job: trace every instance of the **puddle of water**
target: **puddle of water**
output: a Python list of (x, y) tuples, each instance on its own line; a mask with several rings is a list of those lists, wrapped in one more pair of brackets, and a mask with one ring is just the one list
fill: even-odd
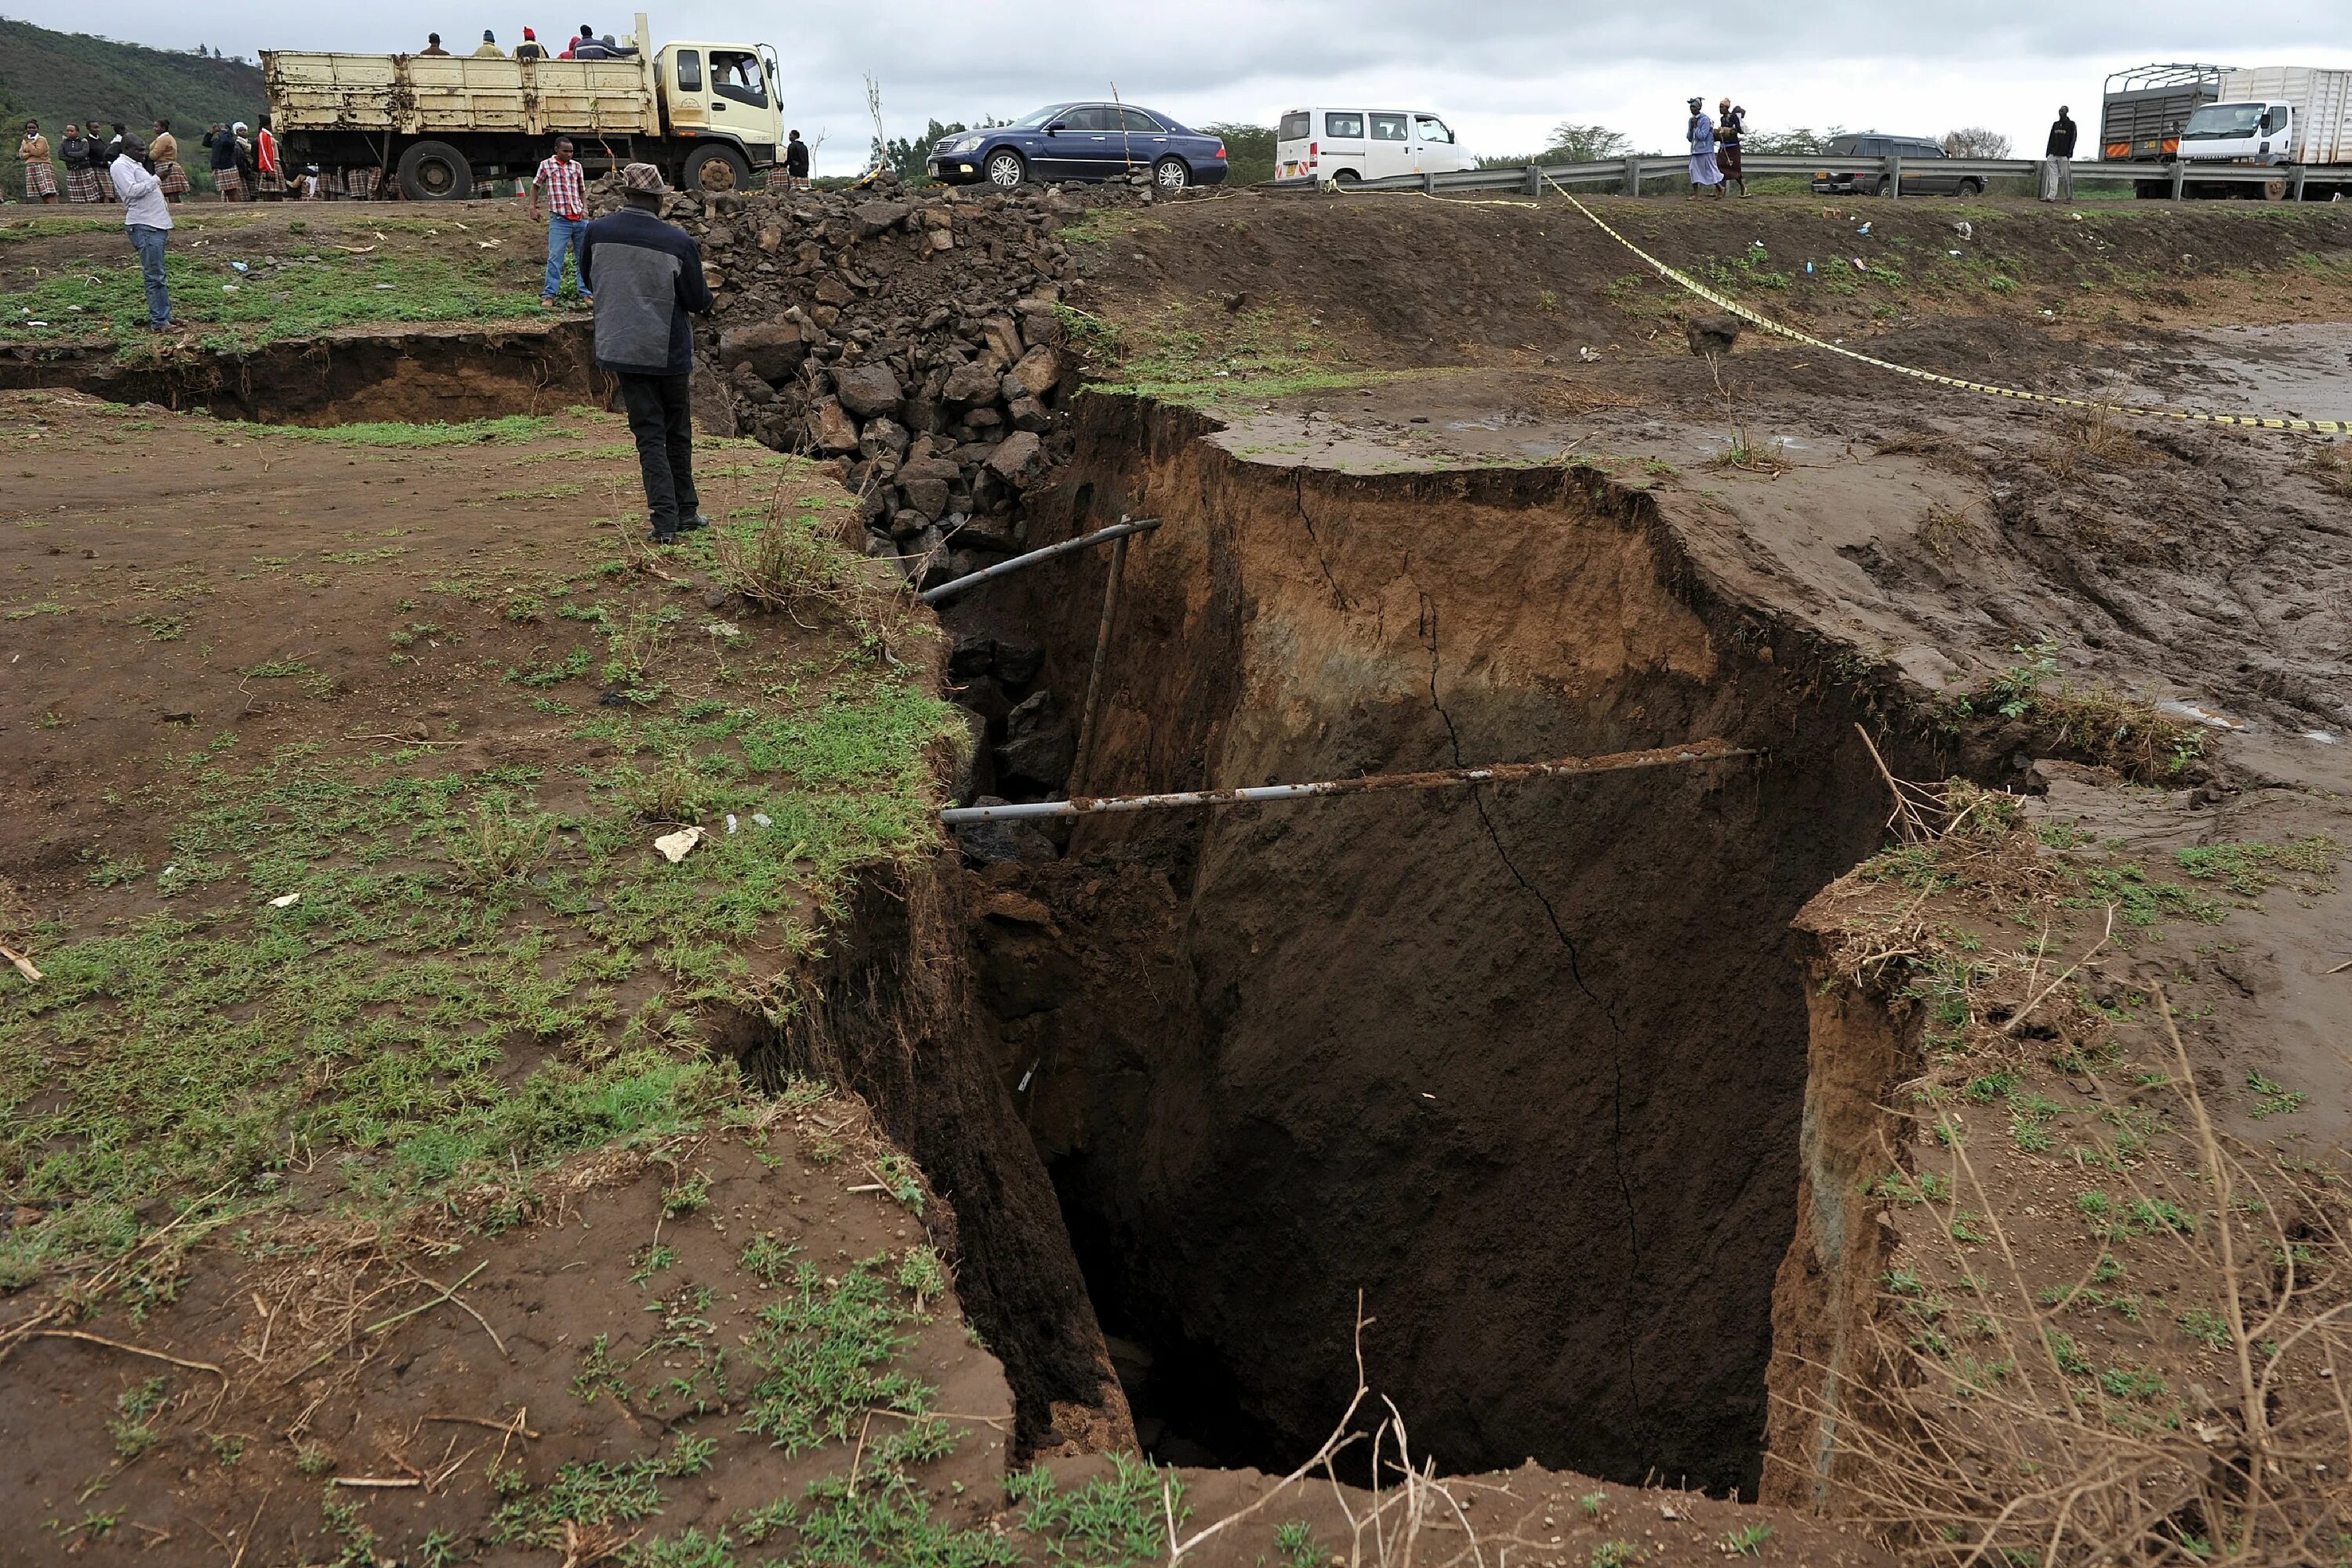
[(2200, 411), (2323, 419), (2352, 419), (2352, 323), (2297, 323), (2273, 326), (2200, 330), (2185, 335), (2204, 346), (2203, 353), (2168, 346), (2162, 355), (2176, 367), (2184, 357), (2196, 363), (2197, 374), (2169, 374), (2161, 387), (2134, 383), (2127, 395), (2154, 404)]

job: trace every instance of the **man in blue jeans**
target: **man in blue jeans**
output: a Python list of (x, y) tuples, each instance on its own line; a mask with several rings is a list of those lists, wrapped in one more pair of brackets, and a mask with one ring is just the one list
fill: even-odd
[(580, 258), (582, 282), (594, 293), (594, 361), (615, 375), (637, 450), (655, 543), (671, 543), (684, 531), (706, 526), (691, 471), (693, 442), (690, 384), (694, 364), (692, 315), (709, 312), (714, 305), (697, 241), (659, 216), (667, 187), (659, 171), (648, 163), (629, 163), (620, 174), (625, 209), (590, 224)]
[(126, 135), (109, 172), (115, 190), (125, 206), (127, 234), (142, 262), (150, 330), (163, 331), (172, 326), (172, 306), (165, 269), (166, 240), (174, 223), (159, 178), (148, 165), (145, 145)]
[(567, 249), (574, 254), (583, 303), (592, 303), (582, 247), (588, 226), (583, 166), (575, 160), (573, 143), (567, 138), (557, 139), (552, 156), (541, 163), (530, 190), (530, 210), (535, 219), (541, 216), (540, 203), (542, 188), (547, 194), (548, 249), (541, 308), (554, 307), (562, 281), (563, 262)]

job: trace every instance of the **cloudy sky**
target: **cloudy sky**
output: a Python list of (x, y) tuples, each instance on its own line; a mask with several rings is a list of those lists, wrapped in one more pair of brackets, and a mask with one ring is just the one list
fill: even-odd
[[(854, 172), (869, 139), (862, 79), (878, 78), (890, 134), (917, 134), (927, 121), (1013, 116), (1058, 99), (1119, 93), (1193, 124), (1228, 120), (1268, 123), (1284, 109), (1314, 103), (1437, 109), (1476, 153), (1528, 152), (1561, 120), (1608, 124), (1651, 150), (1678, 147), (1685, 97), (1734, 95), (1759, 128), (1846, 126), (1931, 136), (1967, 123), (1990, 126), (2034, 154), (2059, 102), (2094, 114), (2106, 72), (2151, 60), (2352, 67), (2343, 0), (2308, 0), (2254, 9), (2201, 0), (1980, 0), (1957, 6), (1817, 0), (1795, 7), (1748, 0), (888, 0), (761, 5), (674, 0), (649, 7), (655, 38), (746, 39), (775, 45), (784, 69), (788, 119), (820, 144), (819, 172)], [(455, 44), (491, 26), (509, 45), (527, 23), (557, 38), (583, 19), (620, 33), (631, 21), (608, 0), (568, 0), (577, 16), (535, 0), (474, 0), (470, 5), (324, 6), (312, 0), (254, 0), (210, 10), (165, 0), (6, 0), (8, 13), (56, 29), (96, 31), (166, 47), (209, 44), (250, 58), (274, 47), (381, 51), (419, 47), (428, 27)]]

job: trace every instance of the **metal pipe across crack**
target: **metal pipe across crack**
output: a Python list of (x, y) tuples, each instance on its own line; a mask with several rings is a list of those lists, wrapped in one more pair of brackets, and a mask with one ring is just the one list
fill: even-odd
[(1048, 559), (1097, 544), (1155, 530), (1161, 525), (1158, 519), (1123, 520), (1118, 523), (1092, 533), (1033, 551), (949, 582), (921, 593), (919, 597), (925, 605), (936, 605), (982, 583)]
[(1077, 797), (1066, 800), (948, 808), (940, 814), (945, 825), (1266, 803), (1386, 791), (1457, 787), (1717, 762), (1759, 754), (1753, 748), (1735, 747), (1717, 738), (1676, 746), (1602, 755), (1360, 777), (1333, 781), (1114, 797)]

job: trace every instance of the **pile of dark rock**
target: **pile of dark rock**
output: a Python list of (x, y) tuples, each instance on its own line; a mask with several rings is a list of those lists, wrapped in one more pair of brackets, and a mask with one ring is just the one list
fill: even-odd
[[(1147, 183), (1018, 189), (905, 188), (887, 175), (864, 189), (673, 195), (667, 215), (698, 238), (718, 305), (701, 331), (697, 415), (704, 428), (752, 436), (772, 447), (841, 461), (848, 488), (860, 498), (870, 555), (896, 557), (920, 587), (964, 574), (1022, 547), (1026, 531), (1021, 500), (1069, 455), (1064, 405), (1081, 379), (1062, 314), (1079, 273), (1078, 258), (1055, 232), (1096, 207), (1146, 205), (1157, 197)], [(593, 199), (600, 211), (619, 205), (616, 192), (599, 188)]]

